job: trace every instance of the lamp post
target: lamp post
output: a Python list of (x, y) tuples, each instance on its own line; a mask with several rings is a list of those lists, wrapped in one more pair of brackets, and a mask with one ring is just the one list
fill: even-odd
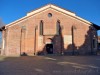
[(72, 51), (73, 49), (72, 55), (74, 55), (74, 30), (76, 30), (76, 27), (74, 26), (73, 25), (71, 29), (72, 33)]

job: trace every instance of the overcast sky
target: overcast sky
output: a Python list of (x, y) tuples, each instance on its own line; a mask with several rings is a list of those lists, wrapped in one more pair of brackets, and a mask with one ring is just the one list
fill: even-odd
[[(53, 4), (54, 4), (62, 8), (67, 9), (71, 11), (76, 13), (76, 14), (82, 18), (83, 18), (98, 25), (100, 25), (100, 0), (0, 0), (0, 17), (5, 24), (7, 24), (12, 22), (20, 18), (25, 16), (27, 13), (28, 12), (29, 12), (35, 9), (40, 8), (40, 7), (50, 3)], [(100, 36), (100, 33), (99, 34)]]

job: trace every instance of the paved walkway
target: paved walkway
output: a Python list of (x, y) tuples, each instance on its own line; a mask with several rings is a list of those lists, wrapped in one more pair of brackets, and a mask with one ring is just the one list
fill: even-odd
[(2, 60), (0, 60), (0, 75), (100, 75), (100, 56), (35, 56), (31, 57), (25, 56), (21, 56), (23, 57), (10, 57), (2, 58)]

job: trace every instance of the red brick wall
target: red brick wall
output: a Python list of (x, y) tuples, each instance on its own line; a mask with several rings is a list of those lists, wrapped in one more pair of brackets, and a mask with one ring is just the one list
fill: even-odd
[[(7, 45), (6, 47), (7, 53), (5, 54), (10, 55), (19, 55), (24, 52), (28, 54), (29, 55), (33, 55), (35, 51), (36, 52), (43, 52), (46, 53), (45, 49), (46, 41), (48, 41), (48, 38), (52, 38), (53, 39), (54, 53), (61, 53), (62, 50), (64, 53), (71, 52), (73, 51), (72, 44), (68, 44), (67, 42), (64, 42), (64, 39), (65, 35), (70, 36), (72, 35), (71, 28), (73, 26), (77, 27), (76, 28), (74, 31), (74, 50), (79, 51), (80, 54), (84, 54), (90, 52), (91, 50), (91, 42), (90, 38), (91, 30), (89, 28), (90, 25), (87, 24), (81, 21), (70, 16), (66, 15), (65, 14), (52, 9), (48, 9), (50, 10), (46, 10), (42, 12), (36, 14), (25, 20), (22, 20), (24, 21), (18, 23), (11, 26), (6, 27), (8, 28), (7, 37)], [(62, 32), (61, 36), (57, 36), (56, 33), (56, 24), (57, 20), (60, 20), (60, 24), (62, 28)], [(44, 26), (44, 31), (43, 29), (44, 35), (42, 36), (40, 36), (39, 31), (40, 27), (39, 29), (40, 21), (43, 20)], [(21, 32), (21, 26), (26, 26), (26, 29)], [(52, 17), (50, 18), (48, 17), (48, 13), (52, 13)], [(38, 27), (35, 32), (35, 26), (37, 26)], [(34, 49), (36, 44), (36, 51)], [(35, 33), (36, 31), (36, 35), (35, 37)], [(40, 40), (38, 39), (42, 39), (42, 41)], [(34, 43), (37, 43), (35, 44), (34, 46)], [(94, 35), (96, 35), (95, 33)], [(39, 43), (40, 41), (40, 45)]]

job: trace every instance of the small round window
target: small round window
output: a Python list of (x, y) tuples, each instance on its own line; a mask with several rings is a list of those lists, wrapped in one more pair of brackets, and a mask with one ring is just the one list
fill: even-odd
[(48, 17), (52, 17), (52, 14), (50, 13), (48, 13)]

